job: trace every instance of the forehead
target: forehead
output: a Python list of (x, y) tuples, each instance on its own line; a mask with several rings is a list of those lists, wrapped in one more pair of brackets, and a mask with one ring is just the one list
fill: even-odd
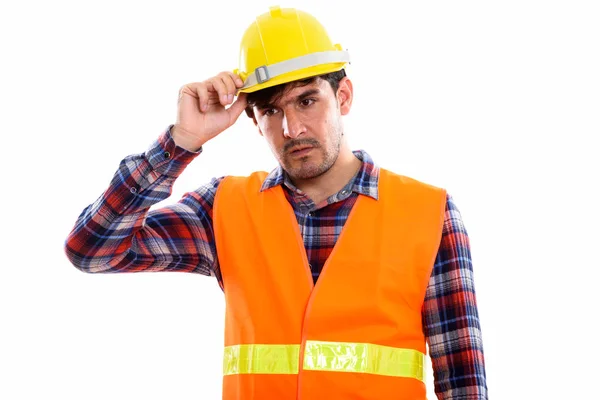
[(308, 92), (312, 92), (312, 94), (317, 95), (324, 95), (327, 93), (327, 89), (329, 85), (328, 82), (322, 79), (316, 79), (316, 80), (306, 85), (294, 86), (287, 90), (285, 90), (281, 97), (276, 102), (276, 104), (284, 104), (290, 101), (292, 101)]

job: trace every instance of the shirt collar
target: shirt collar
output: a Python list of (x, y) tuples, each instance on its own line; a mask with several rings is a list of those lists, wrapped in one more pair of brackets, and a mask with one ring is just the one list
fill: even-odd
[[(362, 161), (362, 165), (355, 177), (351, 189), (354, 192), (378, 199), (378, 188), (379, 168), (367, 152), (363, 150), (352, 151), (356, 157)], [(271, 171), (265, 179), (261, 188), (261, 192), (282, 184), (284, 184), (293, 190), (295, 189), (282, 167), (280, 166)]]

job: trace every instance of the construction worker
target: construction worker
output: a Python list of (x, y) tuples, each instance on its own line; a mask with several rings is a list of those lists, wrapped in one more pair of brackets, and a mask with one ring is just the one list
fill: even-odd
[[(181, 88), (176, 120), (145, 153), (125, 157), (107, 190), (81, 214), (65, 243), (67, 257), (81, 271), (92, 273), (155, 271), (184, 271), (216, 276), (226, 298), (223, 399), (397, 399), (426, 399), (424, 364), (428, 345), (434, 371), (436, 395), (441, 399), (487, 399), (484, 360), (468, 238), (457, 207), (447, 191), (377, 166), (366, 151), (352, 151), (345, 139), (343, 117), (351, 111), (354, 87), (346, 72), (349, 54), (331, 41), (324, 27), (313, 16), (301, 10), (273, 7), (250, 24), (241, 41), (239, 68)], [(149, 211), (151, 206), (169, 197), (174, 180), (202, 152), (204, 144), (233, 125), (245, 110), (269, 145), (280, 167), (272, 171), (214, 179), (169, 206)]]

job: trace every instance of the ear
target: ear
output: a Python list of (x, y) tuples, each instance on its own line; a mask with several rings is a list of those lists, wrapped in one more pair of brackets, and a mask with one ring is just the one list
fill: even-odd
[(347, 77), (345, 77), (340, 81), (337, 93), (337, 98), (340, 110), (341, 115), (347, 115), (350, 111), (352, 103), (353, 95), (353, 88), (351, 80)]

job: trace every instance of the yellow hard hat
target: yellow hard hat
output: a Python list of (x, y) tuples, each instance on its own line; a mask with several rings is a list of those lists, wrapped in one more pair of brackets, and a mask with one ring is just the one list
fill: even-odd
[(350, 62), (348, 52), (343, 50), (340, 44), (333, 44), (325, 29), (317, 19), (308, 13), (292, 8), (282, 8), (275, 6), (270, 7), (270, 11), (259, 16), (255, 20), (246, 30), (241, 41), (239, 57), (239, 68), (233, 71), (244, 80), (244, 86), (238, 91), (249, 93), (284, 83), (341, 70)]

